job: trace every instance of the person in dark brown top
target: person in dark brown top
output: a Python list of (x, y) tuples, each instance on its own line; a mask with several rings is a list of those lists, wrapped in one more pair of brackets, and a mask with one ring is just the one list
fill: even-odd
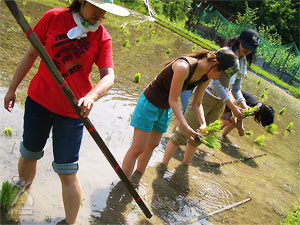
[(194, 54), (178, 58), (166, 64), (162, 70), (144, 90), (138, 101), (131, 119), (131, 125), (134, 129), (133, 141), (124, 158), (122, 168), (127, 177), (131, 176), (138, 158), (137, 171), (143, 174), (154, 149), (159, 143), (163, 134), (167, 130), (171, 116), (173, 111), (178, 120), (183, 127), (188, 139), (193, 140), (200, 134), (193, 130), (188, 124), (185, 119), (178, 103), (179, 94), (183, 91), (195, 88), (195, 93), (193, 101), (193, 107), (195, 110), (195, 115), (201, 125), (201, 129), (206, 127), (202, 104), (202, 99), (210, 79), (219, 79), (221, 84), (226, 87), (229, 83), (229, 78), (238, 71), (238, 57), (230, 50), (220, 50), (215, 53), (207, 50), (202, 50)]

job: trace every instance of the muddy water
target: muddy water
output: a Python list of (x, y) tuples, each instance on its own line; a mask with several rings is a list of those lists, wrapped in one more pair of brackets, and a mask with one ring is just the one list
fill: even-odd
[[(282, 217), (283, 211), (300, 198), (299, 163), (299, 113), (300, 103), (282, 90), (264, 81), (257, 85), (258, 78), (250, 73), (244, 83), (243, 88), (258, 96), (268, 87), (266, 102), (274, 107), (276, 114), (275, 123), (278, 127), (277, 134), (269, 134), (251, 118), (246, 119), (245, 128), (254, 132), (253, 136), (240, 138), (234, 130), (223, 143), (221, 151), (216, 151), (200, 146), (189, 167), (181, 165), (185, 147), (179, 148), (166, 169), (160, 165), (166, 144), (173, 127), (173, 119), (168, 132), (164, 136), (160, 144), (155, 150), (143, 177), (135, 176), (133, 182), (137, 186), (137, 190), (153, 214), (151, 219), (147, 220), (128, 194), (117, 176), (89, 134), (85, 130), (81, 150), (79, 175), (82, 186), (82, 204), (78, 218), (78, 224), (167, 224), (186, 223), (191, 219), (210, 213), (244, 199), (251, 198), (248, 202), (200, 222), (204, 224), (278, 224)], [(167, 30), (149, 22), (142, 16), (134, 14), (128, 18), (119, 21), (117, 17), (109, 16), (105, 24), (113, 39), (116, 79), (115, 84), (108, 94), (96, 103), (90, 116), (92, 122), (120, 165), (131, 142), (133, 130), (129, 123), (138, 97), (143, 89), (159, 71), (167, 60), (192, 51), (193, 44)], [(45, 148), (45, 156), (39, 161), (37, 175), (31, 188), (22, 197), (12, 212), (13, 217), (1, 212), (2, 223), (8, 223), (11, 217), (25, 224), (55, 224), (63, 218), (64, 212), (61, 196), (60, 182), (51, 165), (53, 159), (51, 138)], [(14, 131), (12, 137), (0, 136), (0, 161), (0, 181), (9, 180), (17, 174), (18, 149), (22, 134), (23, 105), (30, 78), (35, 73), (31, 72), (18, 91), (18, 101), (12, 114), (0, 107), (1, 119), (0, 129), (11, 127)], [(3, 105), (3, 98), (12, 73), (27, 43), (20, 32), (11, 39), (11, 24), (17, 28), (1, 1), (1, 21), (7, 17), (10, 21), (1, 23), (1, 54), (0, 58), (1, 72), (0, 105)], [(265, 147), (259, 147), (254, 144), (254, 139), (263, 134), (265, 135)], [(133, 82), (134, 73), (142, 73), (141, 82), (137, 84)], [(288, 132), (284, 129), (290, 121), (294, 122), (293, 132)], [(266, 155), (244, 162), (235, 160), (265, 154)], [(43, 8), (39, 5), (29, 5), (23, 9), (29, 13), (31, 8)], [(98, 80), (98, 73), (94, 70), (92, 76), (93, 84)], [(282, 117), (278, 113), (282, 107), (288, 109)], [(121, 47), (125, 40), (129, 40), (130, 46), (126, 48)], [(42, 10), (37, 12), (32, 18), (37, 18), (42, 14)], [(165, 52), (168, 48), (172, 49), (170, 56)], [(217, 166), (221, 163), (229, 163), (222, 166)], [(138, 44), (136, 38), (141, 40)], [(201, 223), (196, 220), (195, 224)]]

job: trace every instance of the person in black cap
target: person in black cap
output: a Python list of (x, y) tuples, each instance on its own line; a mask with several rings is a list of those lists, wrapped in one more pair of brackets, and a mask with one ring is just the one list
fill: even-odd
[[(242, 90), (243, 97), (245, 98), (246, 102), (247, 105), (251, 107), (257, 107), (257, 110), (250, 116), (254, 116), (254, 120), (261, 124), (264, 127), (269, 125), (273, 123), (274, 121), (274, 111), (271, 105), (261, 103), (250, 93), (244, 90)], [(223, 129), (222, 135), (223, 137), (227, 135), (229, 133), (235, 128), (237, 128), (239, 133), (240, 134), (244, 133), (242, 128), (236, 124), (234, 117), (232, 114), (231, 110), (227, 107), (226, 107), (221, 117), (221, 118), (223, 125), (222, 129)]]
[(189, 125), (185, 119), (178, 103), (178, 99), (179, 95), (182, 91), (195, 88), (195, 94), (192, 103), (195, 109), (195, 115), (202, 128), (206, 127), (202, 104), (202, 99), (210, 79), (214, 80), (219, 79), (222, 85), (227, 86), (229, 82), (230, 77), (238, 71), (238, 58), (230, 49), (222, 49), (214, 53), (207, 50), (202, 50), (196, 53), (181, 57), (167, 63), (162, 70), (143, 91), (138, 101), (131, 119), (131, 125), (134, 129), (133, 141), (124, 158), (122, 168), (127, 177), (130, 177), (137, 161), (137, 171), (143, 174), (154, 149), (159, 143), (162, 136), (167, 130), (171, 116), (173, 111), (184, 130), (186, 137), (191, 140), (200, 135), (192, 128)]

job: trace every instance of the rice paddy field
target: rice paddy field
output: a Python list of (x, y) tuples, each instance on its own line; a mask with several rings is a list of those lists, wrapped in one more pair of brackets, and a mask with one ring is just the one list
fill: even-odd
[[(134, 185), (153, 215), (151, 219), (147, 219), (132, 198), (90, 135), (85, 129), (79, 160), (79, 175), (82, 186), (82, 202), (77, 221), (78, 224), (243, 224), (280, 224), (289, 207), (300, 200), (300, 172), (299, 168), (300, 150), (300, 102), (284, 90), (254, 74), (249, 71), (242, 88), (250, 92), (263, 102), (272, 105), (275, 111), (275, 125), (268, 130), (255, 122), (253, 118), (246, 118), (244, 125), (249, 135), (241, 137), (234, 131), (221, 143), (221, 150), (213, 150), (203, 145), (199, 146), (190, 166), (182, 165), (185, 147), (178, 148), (166, 169), (161, 164), (165, 147), (175, 123), (173, 117), (168, 131), (163, 137), (160, 144), (155, 150), (144, 175), (135, 177)], [(143, 15), (131, 11), (130, 17), (122, 18), (109, 15), (103, 23), (112, 36), (115, 70), (116, 75), (115, 84), (108, 94), (96, 103), (90, 115), (91, 121), (120, 165), (132, 141), (133, 129), (129, 124), (137, 99), (144, 88), (157, 74), (167, 60), (201, 49), (193, 43), (150, 21)], [(17, 166), (19, 155), (19, 146), (22, 139), (24, 104), (29, 83), (38, 66), (37, 62), (18, 88), (17, 101), (13, 112), (9, 113), (3, 108), (3, 99), (16, 66), (29, 44), (21, 30), (3, 2), (0, 2), (0, 106), (1, 123), (0, 128), (3, 132), (0, 136), (0, 182), (9, 181), (17, 174)], [(61, 188), (59, 178), (53, 170), (51, 164), (53, 160), (51, 137), (45, 146), (45, 155), (38, 163), (37, 175), (32, 185), (21, 197), (16, 206), (8, 212), (1, 209), (0, 224), (55, 224), (64, 218), (64, 210), (61, 195)], [(32, 26), (50, 7), (47, 1), (27, 1), (26, 5), (21, 1), (17, 1), (23, 13), (30, 18)], [(99, 79), (99, 74), (95, 66), (91, 76), (94, 85)], [(225, 210), (236, 203), (235, 207)], [(5, 135), (10, 131), (12, 135)]]

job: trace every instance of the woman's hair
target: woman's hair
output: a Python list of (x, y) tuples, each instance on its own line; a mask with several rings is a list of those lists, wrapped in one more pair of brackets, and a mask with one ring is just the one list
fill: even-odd
[[(240, 36), (237, 36), (233, 37), (225, 41), (224, 47), (228, 47), (232, 48), (233, 53), (234, 52), (240, 49), (239, 48), (239, 47), (241, 40), (239, 37)], [(249, 65), (250, 66), (252, 62), (255, 58), (255, 55), (252, 51), (250, 54), (246, 55), (246, 59)]]
[(261, 123), (263, 127), (267, 126), (273, 123), (274, 121), (274, 111), (272, 107), (272, 106), (266, 104), (262, 104), (260, 108), (256, 114), (255, 115), (255, 120), (260, 122)]
[(67, 7), (71, 10), (69, 11), (75, 12), (79, 12), (81, 8), (81, 3), (79, 3), (79, 0), (73, 0), (73, 2)]
[[(199, 60), (205, 58), (207, 58), (208, 63), (209, 62), (213, 62), (217, 61), (215, 53), (212, 52), (208, 50), (203, 50), (205, 49), (201, 50), (197, 52), (185, 55), (186, 57), (190, 57), (195, 58)], [(164, 66), (166, 66), (172, 62), (173, 60), (166, 62)]]

